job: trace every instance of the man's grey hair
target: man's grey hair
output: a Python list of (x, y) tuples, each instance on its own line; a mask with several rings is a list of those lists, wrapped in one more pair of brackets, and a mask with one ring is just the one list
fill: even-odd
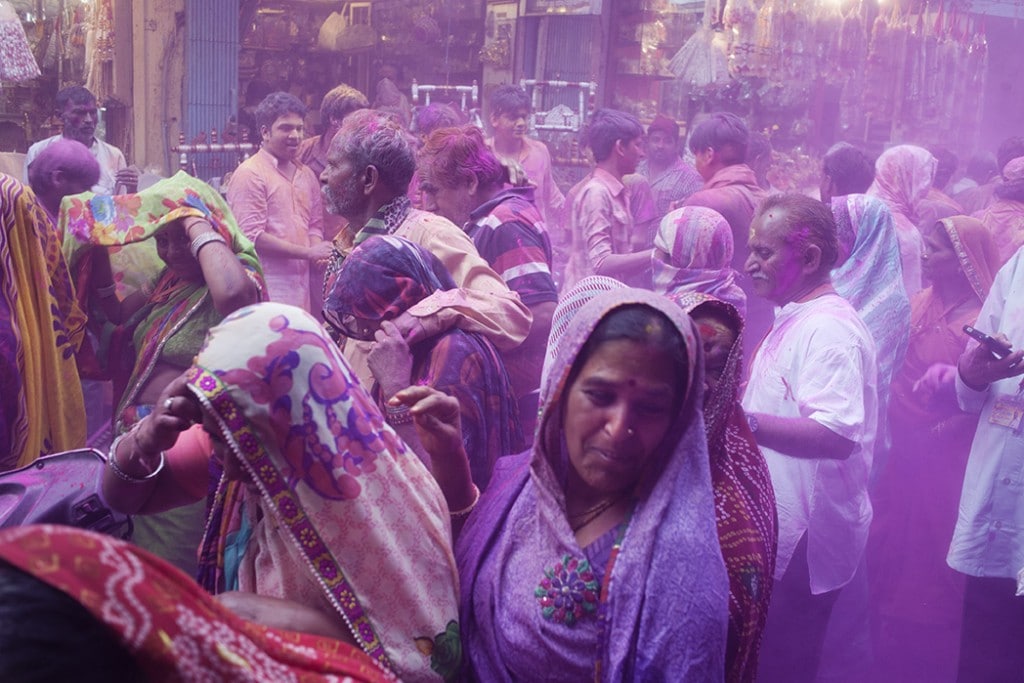
[(802, 251), (809, 244), (817, 245), (821, 252), (821, 261), (818, 273), (829, 273), (838, 261), (839, 249), (836, 224), (830, 207), (817, 200), (798, 193), (771, 195), (764, 200), (757, 211), (757, 217), (773, 210), (783, 211), (782, 221), (786, 229), (786, 242)]
[(346, 117), (339, 132), (332, 143), (332, 149), (341, 153), (359, 172), (371, 165), (377, 169), (381, 184), (400, 194), (406, 192), (414, 174), (416, 165), (412, 136), (404, 129), (398, 118), (391, 114), (375, 110), (365, 109), (353, 112)]

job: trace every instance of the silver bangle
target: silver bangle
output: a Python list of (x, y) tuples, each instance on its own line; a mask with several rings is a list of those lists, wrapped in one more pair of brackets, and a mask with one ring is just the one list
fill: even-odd
[(126, 482), (132, 484), (142, 483), (154, 480), (160, 473), (164, 467), (166, 460), (164, 451), (160, 451), (159, 456), (159, 462), (156, 468), (144, 477), (135, 477), (123, 471), (116, 461), (117, 453), (117, 449), (123, 439), (133, 433), (134, 429), (116, 438), (112, 444), (108, 457), (108, 463), (112, 471), (117, 477)]
[(473, 500), (467, 507), (461, 510), (450, 512), (450, 517), (457, 519), (468, 515), (473, 511), (480, 499), (481, 493), (478, 487), (474, 484), (472, 485), (473, 493)]
[(116, 284), (113, 283), (109, 285), (102, 287), (97, 287), (96, 290), (100, 298), (110, 298), (116, 295)]
[(202, 247), (212, 242), (219, 242), (226, 245), (226, 240), (218, 233), (214, 231), (209, 232), (204, 232), (192, 240), (190, 248), (193, 255), (198, 261), (199, 252)]

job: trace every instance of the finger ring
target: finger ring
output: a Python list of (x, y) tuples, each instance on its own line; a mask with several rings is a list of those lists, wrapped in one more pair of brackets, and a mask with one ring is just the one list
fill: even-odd
[(172, 409), (173, 403), (173, 398), (166, 398), (163, 404), (165, 410), (169, 411)]

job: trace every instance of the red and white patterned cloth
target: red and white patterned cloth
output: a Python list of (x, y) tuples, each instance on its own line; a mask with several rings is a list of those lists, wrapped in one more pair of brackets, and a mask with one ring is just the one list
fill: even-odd
[(336, 683), (361, 681), (383, 683), (393, 679), (355, 647), (327, 638), (280, 630), (243, 620), (200, 589), (192, 579), (161, 559), (123, 541), (87, 531), (62, 526), (34, 525), (10, 529), (0, 533), (0, 559), (70, 596), (111, 629), (151, 681), (183, 682), (216, 680), (240, 683), (266, 681)]

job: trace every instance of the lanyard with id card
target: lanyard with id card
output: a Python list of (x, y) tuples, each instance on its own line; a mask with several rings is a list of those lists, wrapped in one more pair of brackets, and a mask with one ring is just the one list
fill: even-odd
[(1010, 396), (1001, 396), (996, 400), (989, 418), (989, 423), (999, 426), (1008, 428), (1016, 434), (1020, 434), (1024, 423), (1024, 379), (1022, 379), (1018, 386), (1017, 394)]

